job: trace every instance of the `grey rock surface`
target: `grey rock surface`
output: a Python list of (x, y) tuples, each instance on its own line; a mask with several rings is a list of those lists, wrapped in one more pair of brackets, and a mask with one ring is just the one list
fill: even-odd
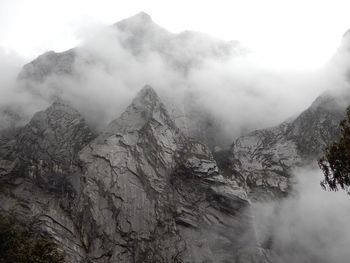
[[(208, 148), (204, 145), (186, 138), (175, 125), (158, 97), (150, 87), (145, 87), (121, 116), (110, 124), (105, 131), (100, 135), (81, 152), (81, 158), (87, 165), (84, 193), (91, 207), (89, 211), (91, 218), (96, 225), (95, 232), (90, 238), (92, 249), (90, 253), (99, 255), (101, 262), (109, 262), (115, 260), (119, 262), (240, 262), (235, 259), (243, 247), (258, 250), (253, 230), (248, 201), (244, 190), (236, 185), (235, 181), (222, 176)], [(102, 255), (106, 247), (110, 248), (109, 255)], [(106, 238), (101, 241), (100, 236), (104, 234)]]
[(291, 173), (291, 169), (299, 166), (306, 165), (317, 160), (322, 154), (326, 145), (338, 138), (340, 132), (339, 127), (339, 123), (345, 116), (345, 108), (344, 99), (350, 101), (348, 98), (338, 98), (328, 94), (324, 94), (316, 99), (309, 108), (300, 114), (297, 118), (287, 121), (276, 127), (255, 131), (237, 139), (232, 146), (231, 151), (231, 164), (234, 170), (238, 172), (245, 180), (250, 193), (249, 196), (254, 200), (261, 200), (279, 197), (286, 196), (291, 189), (293, 184)]
[(38, 229), (52, 236), (66, 253), (68, 262), (256, 262), (267, 262), (266, 254), (257, 244), (246, 191), (231, 177), (225, 176), (220, 172), (208, 146), (188, 138), (177, 128), (167, 111), (152, 88), (145, 86), (123, 114), (115, 120), (95, 139), (92, 133), (79, 113), (60, 99), (44, 111), (37, 113), (27, 125), (12, 133), (1, 132), (0, 144), (1, 198), (0, 213), (13, 212), (19, 217), (36, 222)]
[(76, 53), (74, 49), (71, 49), (66, 51), (58, 53), (53, 51), (49, 51), (41, 55), (31, 62), (23, 66), (21, 71), (18, 76), (18, 80), (23, 80), (37, 82), (41, 82), (45, 80), (49, 76), (54, 74), (59, 76), (68, 75), (73, 73), (74, 62), (76, 57)]
[[(33, 223), (39, 232), (50, 235), (66, 253), (67, 262), (199, 262), (227, 262), (244, 263), (273, 262), (273, 251), (264, 250), (257, 241), (250, 206), (250, 201), (262, 201), (284, 197), (293, 189), (291, 171), (294, 167), (304, 165), (317, 159), (327, 144), (339, 136), (338, 122), (344, 117), (344, 106), (350, 101), (347, 96), (344, 104), (339, 102), (339, 98), (326, 95), (320, 97), (305, 111), (296, 118), (275, 127), (252, 132), (237, 139), (229, 151), (215, 148), (228, 142), (221, 123), (207, 112), (195, 98), (196, 94), (189, 93), (182, 111), (171, 115), (151, 87), (145, 86), (121, 116), (110, 123), (99, 135), (95, 136), (81, 115), (66, 102), (58, 99), (47, 109), (34, 115), (30, 122), (22, 127), (23, 117), (17, 109), (1, 108), (0, 130), (0, 213), (13, 213), (18, 217)], [(145, 54), (154, 53), (166, 62), (166, 66), (174, 69), (186, 78), (190, 69), (199, 66), (205, 59), (224, 60), (234, 54), (241, 54), (245, 52), (238, 43), (218, 40), (197, 32), (186, 31), (179, 34), (173, 34), (155, 24), (147, 13), (140, 14), (112, 25), (120, 44), (133, 56), (139, 59)], [(60, 85), (43, 85), (51, 77), (63, 80), (82, 77), (75, 71), (77, 64), (89, 67), (97, 63), (104, 69), (104, 62), (78, 47), (61, 53), (48, 52), (24, 66), (18, 78), (34, 96), (52, 95), (49, 100), (62, 93)], [(50, 89), (40, 94), (42, 87)]]
[(80, 238), (78, 227), (75, 223), (74, 214), (74, 201), (80, 194), (80, 176), (82, 168), (77, 154), (94, 136), (79, 113), (63, 101), (57, 100), (47, 110), (36, 113), (28, 124), (21, 128), (4, 130), (0, 132), (0, 213), (14, 213), (20, 220), (24, 220), (37, 226), (39, 232), (52, 236), (67, 254), (67, 259), (71, 262), (76, 262), (82, 258), (84, 251)]

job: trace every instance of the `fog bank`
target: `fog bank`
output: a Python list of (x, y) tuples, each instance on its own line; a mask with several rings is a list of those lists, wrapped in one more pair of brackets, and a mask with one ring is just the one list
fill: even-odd
[(319, 183), (322, 178), (321, 172), (316, 168), (308, 168), (304, 169), (299, 169), (294, 172), (296, 177), (295, 194), (283, 201), (260, 204), (254, 204), (253, 209), (257, 226), (257, 231), (259, 239), (265, 247), (272, 249), (277, 255), (278, 262), (290, 263), (323, 262), (344, 263), (349, 262), (350, 256), (350, 230), (348, 226), (350, 215), (350, 197), (344, 192), (331, 192), (323, 191)]

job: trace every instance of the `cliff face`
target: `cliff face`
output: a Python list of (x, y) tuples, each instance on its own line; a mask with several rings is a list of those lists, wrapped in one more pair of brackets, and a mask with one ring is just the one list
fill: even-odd
[[(57, 99), (47, 110), (35, 114), (29, 123), (21, 128), (15, 118), (16, 110), (6, 122), (6, 130), (0, 131), (0, 168), (2, 193), (1, 212), (10, 213), (37, 225), (38, 231), (52, 236), (67, 254), (67, 260), (71, 262), (206, 262), (265, 262), (265, 252), (259, 248), (256, 241), (247, 193), (233, 177), (220, 171), (206, 143), (212, 148), (216, 145), (215, 137), (216, 129), (210, 130), (206, 115), (202, 110), (194, 107), (192, 100), (185, 102), (190, 106), (186, 112), (182, 112), (187, 126), (178, 128), (179, 120), (169, 113), (152, 88), (145, 87), (121, 116), (112, 122), (100, 133), (95, 136), (81, 115), (66, 102)], [(186, 31), (179, 34), (173, 34), (155, 24), (147, 14), (142, 13), (112, 25), (114, 39), (133, 59), (142, 60), (146, 54), (155, 54), (163, 60), (165, 65), (185, 79), (190, 68), (200, 65), (207, 59), (221, 60), (243, 51), (238, 43), (218, 40), (197, 32)], [(66, 82), (84, 78), (77, 70), (78, 66), (89, 68), (97, 64), (104, 68), (106, 60), (83, 47), (78, 47), (61, 53), (48, 52), (24, 66), (18, 77), (21, 87), (32, 96), (51, 101), (60, 96)], [(202, 118), (197, 118), (197, 112), (201, 112)], [(191, 140), (188, 135), (197, 138)]]
[(242, 176), (243, 176), (250, 191), (250, 195), (252, 199), (261, 199), (284, 196), (291, 190), (292, 186), (291, 169), (300, 166), (309, 164), (316, 161), (322, 154), (325, 146), (340, 136), (339, 123), (345, 116), (345, 106), (349, 100), (348, 96), (340, 97), (336, 97), (325, 94), (316, 99), (310, 107), (293, 120), (287, 121), (273, 128), (258, 130), (237, 139), (232, 146), (231, 151), (231, 166)]
[(265, 255), (256, 242), (246, 191), (231, 177), (224, 177), (219, 170), (208, 147), (184, 136), (176, 126), (165, 108), (152, 88), (145, 86), (124, 113), (95, 138), (80, 114), (66, 103), (59, 100), (43, 112), (36, 113), (28, 124), (12, 133), (2, 133), (1, 146), (1, 212), (14, 212), (17, 216), (37, 224), (37, 229), (53, 237), (66, 253), (68, 262), (82, 262), (86, 260), (93, 262), (264, 262)]
[[(67, 79), (85, 79), (76, 70), (77, 63), (87, 67), (97, 64), (109, 73), (103, 57), (86, 54), (84, 48), (78, 47), (61, 53), (47, 52), (24, 67), (18, 78), (31, 95), (55, 101), (47, 110), (36, 113), (27, 125), (22, 126), (25, 118), (18, 112), (22, 111), (8, 106), (0, 108), (0, 115), (5, 117), (0, 122), (0, 143), (0, 214), (10, 213), (32, 225), (36, 231), (52, 238), (65, 253), (67, 262), (231, 262), (240, 263), (273, 262), (273, 252), (262, 249), (256, 238), (250, 202), (272, 200), (287, 196), (293, 188), (292, 169), (315, 161), (322, 153), (325, 146), (339, 136), (339, 123), (350, 100), (347, 95), (341, 98), (328, 95), (321, 96), (306, 110), (296, 118), (271, 128), (254, 131), (237, 139), (229, 150), (215, 151), (227, 145), (227, 135), (222, 123), (207, 111), (192, 91), (185, 92), (183, 105), (170, 113), (151, 87), (145, 86), (123, 113), (98, 134), (94, 134), (80, 113), (65, 101), (52, 99), (61, 94)], [(207, 59), (220, 61), (242, 51), (238, 43), (221, 41), (196, 32), (185, 31), (179, 34), (173, 34), (155, 24), (147, 14), (142, 13), (117, 23), (110, 28), (117, 32), (114, 36), (131, 58), (144, 59), (144, 54), (155, 54), (164, 60), (164, 66), (174, 69), (185, 81), (189, 70), (198, 66)], [(62, 82), (62, 85), (45, 85), (51, 77)]]
[(82, 169), (77, 153), (92, 139), (93, 135), (80, 114), (63, 101), (57, 100), (47, 109), (34, 115), (31, 121), (24, 127), (2, 131), (0, 135), (0, 169), (1, 173), (0, 182), (1, 192), (0, 197), (1, 201), (0, 209), (1, 213), (11, 213), (20, 219), (30, 223), (42, 233), (53, 237), (59, 243), (66, 252), (69, 259), (73, 261), (77, 259), (76, 255), (84, 252), (79, 239), (78, 230), (73, 217), (74, 200), (80, 195), (80, 176)]
[(44, 81), (48, 76), (55, 74), (59, 76), (70, 74), (73, 72), (73, 67), (76, 56), (74, 49), (72, 49), (61, 53), (57, 53), (53, 51), (46, 52), (31, 62), (25, 65), (22, 70), (18, 75), (18, 79), (23, 80), (29, 80), (33, 81), (38, 82)]

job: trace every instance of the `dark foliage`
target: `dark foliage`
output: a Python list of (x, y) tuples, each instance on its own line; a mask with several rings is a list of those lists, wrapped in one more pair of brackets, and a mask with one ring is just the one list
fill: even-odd
[(349, 190), (350, 184), (350, 107), (348, 107), (346, 113), (346, 119), (340, 123), (341, 135), (339, 140), (332, 143), (326, 148), (324, 156), (319, 161), (319, 165), (322, 170), (324, 174), (324, 179), (321, 183), (321, 185), (324, 189), (328, 189), (336, 192), (339, 188), (345, 190)]
[(28, 226), (19, 222), (12, 216), (0, 216), (0, 263), (64, 263), (64, 256), (62, 251), (58, 250), (57, 246), (50, 239), (37, 234), (31, 230)]

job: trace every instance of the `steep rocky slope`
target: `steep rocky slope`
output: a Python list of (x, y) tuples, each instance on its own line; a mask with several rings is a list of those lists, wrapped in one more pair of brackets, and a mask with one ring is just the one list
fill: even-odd
[[(337, 97), (326, 94), (320, 97), (305, 111), (295, 118), (275, 127), (252, 132), (237, 139), (229, 151), (213, 151), (217, 145), (225, 145), (227, 141), (220, 122), (207, 112), (191, 91), (185, 94), (184, 105), (169, 113), (152, 88), (145, 86), (121, 116), (112, 122), (99, 134), (95, 136), (79, 112), (64, 101), (57, 100), (47, 109), (34, 115), (31, 121), (23, 127), (19, 127), (24, 118), (15, 109), (4, 107), (0, 109), (0, 115), (5, 117), (0, 123), (0, 127), (7, 128), (0, 131), (0, 213), (11, 213), (35, 226), (38, 232), (51, 236), (65, 252), (68, 262), (247, 262), (270, 262), (272, 258), (260, 246), (255, 238), (254, 223), (250, 211), (250, 201), (275, 200), (288, 194), (293, 186), (291, 171), (294, 167), (311, 163), (320, 156), (324, 147), (339, 135), (338, 125), (344, 114), (345, 107), (350, 101), (349, 96)], [(176, 70), (185, 78), (191, 68), (199, 66), (207, 59), (224, 60), (234, 54), (243, 52), (238, 43), (221, 41), (196, 32), (171, 33), (155, 24), (147, 14), (142, 13), (115, 24), (109, 29), (115, 30), (118, 43), (134, 57), (141, 60), (148, 54), (156, 54), (166, 62), (165, 66)], [(47, 52), (23, 67), (18, 79), (32, 96), (41, 96), (49, 100), (61, 94), (67, 78), (77, 79), (87, 77), (77, 72), (77, 65), (87, 67), (97, 65), (110, 70), (102, 59), (81, 46), (61, 53)], [(51, 77), (62, 82), (62, 86), (47, 82)]]
[(83, 253), (79, 233), (71, 212), (74, 206), (74, 199), (80, 195), (80, 176), (82, 169), (77, 153), (89, 142), (93, 139), (93, 135), (80, 114), (63, 101), (57, 100), (48, 108), (44, 111), (36, 113), (28, 124), (21, 128), (2, 130), (0, 134), (0, 200), (0, 213), (12, 213), (20, 220), (24, 220), (43, 234), (53, 236), (56, 240), (67, 253), (67, 258), (73, 262), (77, 261), (79, 253)]
[(107, 129), (81, 152), (81, 158), (86, 164), (87, 169), (83, 179), (86, 183), (84, 190), (84, 202), (91, 204), (87, 212), (95, 227), (89, 231), (90, 253), (101, 261), (138, 262), (242, 262), (243, 258), (249, 256), (254, 258), (252, 262), (262, 260), (263, 254), (256, 246), (249, 210), (249, 205), (244, 190), (238, 187), (233, 180), (225, 178), (220, 174), (208, 148), (202, 144), (186, 139), (178, 129), (155, 93), (150, 87), (145, 87), (121, 116), (110, 124)]
[(349, 97), (346, 94), (340, 97), (328, 94), (324, 94), (316, 99), (309, 108), (300, 114), (297, 118), (285, 122), (275, 127), (256, 131), (241, 137), (236, 140), (232, 146), (231, 151), (231, 165), (245, 180), (250, 191), (251, 198), (256, 199), (261, 199), (273, 197), (285, 196), (292, 187), (291, 169), (293, 168), (311, 163), (321, 156), (323, 151), (327, 144), (336, 139), (339, 135), (339, 124), (345, 115), (345, 107), (350, 101)]
[(52, 51), (46, 52), (31, 62), (25, 65), (24, 66), (18, 76), (18, 79), (23, 80), (30, 80), (36, 82), (41, 82), (45, 80), (48, 76), (53, 75), (57, 75), (59, 76), (72, 74), (73, 72), (74, 62), (76, 57), (76, 53), (74, 49), (73, 49), (58, 53)]
[(39, 231), (53, 237), (67, 255), (67, 262), (266, 262), (265, 252), (259, 248), (256, 240), (246, 192), (235, 180), (221, 174), (208, 148), (204, 145), (185, 137), (176, 126), (165, 108), (152, 88), (145, 86), (121, 116), (112, 122), (96, 139), (79, 113), (67, 104), (59, 100), (43, 112), (37, 113), (27, 125), (12, 132), (2, 132), (0, 141), (1, 189), (0, 213), (13, 213), (18, 217), (33, 223)]

